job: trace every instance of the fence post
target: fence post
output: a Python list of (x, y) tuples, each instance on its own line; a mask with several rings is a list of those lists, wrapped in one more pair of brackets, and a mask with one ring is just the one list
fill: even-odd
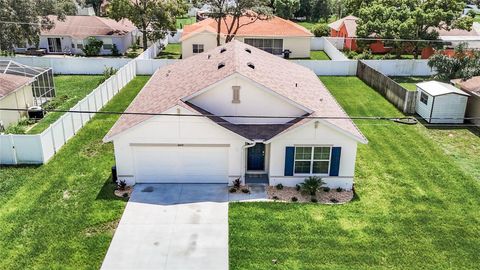
[(16, 165), (18, 164), (18, 159), (16, 149), (15, 150), (15, 145), (13, 137), (15, 135), (11, 134), (10, 135), (10, 141), (12, 148), (13, 163)]
[(61, 117), (60, 119), (62, 127), (64, 142), (65, 145), (67, 141), (65, 128), (63, 118), (65, 117)]
[(57, 149), (56, 148), (54, 134), (53, 129), (51, 124), (49, 127), (51, 135), (52, 142), (54, 153), (55, 155), (57, 151)]
[(72, 124), (73, 135), (76, 135), (75, 125), (74, 122), (73, 113), (70, 113), (70, 116)]

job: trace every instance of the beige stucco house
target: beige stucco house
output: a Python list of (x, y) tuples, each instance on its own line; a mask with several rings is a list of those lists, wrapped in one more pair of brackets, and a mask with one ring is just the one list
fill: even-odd
[[(33, 95), (31, 83), (33, 82), (34, 78), (15, 75), (7, 74), (0, 74), (0, 108), (25, 109), (33, 105)], [(24, 111), (0, 111), (0, 125), (6, 128), (13, 123), (15, 123), (22, 117), (27, 113)]]
[[(273, 18), (266, 20), (258, 20), (250, 24), (251, 18), (247, 17), (241, 17), (240, 24), (245, 26), (240, 27), (235, 36), (235, 39), (255, 47), (271, 53), (275, 55), (282, 55), (285, 50), (291, 51), (290, 58), (306, 58), (310, 57), (310, 44), (313, 34), (303, 27), (291, 21), (274, 16)], [(215, 20), (209, 18), (197, 23), (191, 25), (187, 25), (183, 28), (183, 32), (181, 40), (182, 46), (182, 58), (187, 58), (195, 54), (210, 50), (217, 46), (216, 37), (217, 30), (217, 25)], [(225, 36), (228, 32), (224, 23), (222, 23), (221, 30), (222, 35), (220, 43), (225, 44)], [(228, 24), (231, 19), (226, 19)]]
[(480, 76), (476, 76), (466, 80), (460, 79), (452, 80), (452, 84), (453, 83), (462, 90), (470, 94), (467, 105), (466, 114), (466, 118), (473, 118), (469, 121), (480, 127)]

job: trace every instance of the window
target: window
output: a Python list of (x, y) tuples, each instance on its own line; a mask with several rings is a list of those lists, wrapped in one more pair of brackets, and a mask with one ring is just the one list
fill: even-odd
[(232, 103), (240, 103), (240, 86), (232, 86), (233, 94)]
[(111, 50), (113, 48), (113, 44), (103, 44), (103, 49), (106, 50)]
[(428, 104), (428, 95), (423, 92), (421, 92), (420, 101), (426, 105)]
[(294, 174), (328, 174), (329, 172), (331, 152), (331, 147), (301, 146), (303, 147), (295, 147)]
[(104, 38), (102, 39), (103, 43), (103, 49), (106, 50), (111, 50), (113, 47), (113, 42), (111, 38)]
[(194, 44), (192, 45), (193, 47), (193, 52), (194, 54), (199, 53), (205, 52), (204, 51), (204, 45), (202, 44)]
[(83, 50), (84, 46), (83, 48), (83, 44), (79, 44), (81, 43), (77, 44), (77, 49), (79, 49)]
[(263, 39), (249, 38), (245, 38), (245, 43), (273, 54), (276, 55), (281, 55), (283, 52), (283, 39)]

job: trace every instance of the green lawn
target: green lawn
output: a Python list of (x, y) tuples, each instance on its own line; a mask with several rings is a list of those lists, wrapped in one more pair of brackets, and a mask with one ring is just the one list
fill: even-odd
[(431, 78), (429, 77), (392, 77), (393, 80), (405, 88), (410, 91), (416, 91), (416, 84), (426, 81), (431, 80)]
[(167, 45), (164, 50), (161, 51), (157, 57), (157, 58), (162, 59), (180, 59), (182, 51), (181, 44), (175, 44), (171, 43)]
[[(54, 77), (54, 81), (56, 89), (56, 99), (61, 100), (60, 105), (54, 109), (61, 110), (69, 110), (77, 103), (97, 87), (104, 76), (76, 75), (59, 75)], [(30, 129), (27, 133), (32, 134), (37, 134), (42, 132), (62, 116), (63, 113), (53, 112), (47, 114), (45, 118), (40, 121)]]
[(176, 18), (176, 28), (179, 29), (183, 29), (184, 26), (196, 23), (196, 17), (179, 17), (181, 18)]
[(310, 51), (310, 57), (308, 58), (291, 58), (291, 60), (331, 60), (329, 56), (323, 51)]
[(478, 15), (474, 18), (474, 22), (476, 22), (480, 23), (480, 15)]
[[(118, 115), (97, 115), (73, 138), (53, 158), (48, 164), (42, 166), (4, 167), (0, 170), (0, 259), (0, 269), (99, 269), (107, 250), (117, 224), (126, 202), (113, 196), (114, 187), (110, 178), (110, 169), (114, 162), (113, 149), (112, 144), (102, 144), (102, 138), (118, 118)], [(149, 78), (141, 76), (136, 78), (105, 106), (105, 111), (124, 111)]]
[[(410, 126), (389, 122), (358, 120), (357, 124), (370, 141), (368, 145), (359, 145), (356, 168), (356, 199), (349, 204), (335, 206), (312, 204), (278, 203), (234, 203), (229, 205), (230, 247), (230, 269), (477, 269), (480, 250), (480, 180), (478, 170), (480, 138), (466, 129), (442, 131), (427, 129), (421, 125)], [(355, 77), (321, 77), (323, 81), (346, 111), (352, 116), (403, 116), (400, 112), (380, 95)], [(276, 265), (271, 264), (273, 259), (278, 260)]]

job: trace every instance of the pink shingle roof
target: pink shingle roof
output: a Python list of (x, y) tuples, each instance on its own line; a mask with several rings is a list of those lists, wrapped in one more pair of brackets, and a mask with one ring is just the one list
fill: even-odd
[(480, 76), (475, 76), (467, 80), (459, 79), (452, 80), (452, 82), (463, 90), (472, 94), (480, 97)]
[(41, 35), (70, 36), (74, 38), (83, 39), (90, 36), (122, 36), (136, 29), (136, 28), (128, 19), (124, 19), (118, 22), (109, 18), (94, 16), (66, 16), (65, 21), (58, 20), (56, 16), (48, 16), (55, 24), (54, 28), (47, 30), (42, 30)]
[(0, 73), (0, 98), (2, 98), (10, 94), (19, 88), (23, 86), (32, 82), (34, 78), (16, 75), (6, 74)]
[[(179, 61), (156, 71), (150, 80), (127, 109), (126, 112), (138, 112), (161, 113), (177, 105), (192, 109), (188, 104), (184, 103), (183, 99), (217, 82), (234, 74), (239, 74), (244, 76), (288, 99), (300, 106), (308, 109), (313, 112), (309, 116), (320, 117), (348, 117), (334, 98), (314, 73), (309, 69), (238, 41), (233, 41), (223, 46), (211, 50)], [(125, 115), (121, 116), (106, 136), (107, 141), (114, 136), (152, 117), (148, 115)], [(350, 119), (328, 119), (327, 122), (366, 143), (366, 139)], [(287, 127), (284, 131), (311, 121), (311, 119), (303, 119)], [(254, 64), (255, 69), (249, 68), (248, 63)], [(225, 64), (223, 68), (217, 69), (220, 63)], [(226, 49), (222, 54), (221, 48)], [(245, 50), (249, 49), (251, 53)]]

